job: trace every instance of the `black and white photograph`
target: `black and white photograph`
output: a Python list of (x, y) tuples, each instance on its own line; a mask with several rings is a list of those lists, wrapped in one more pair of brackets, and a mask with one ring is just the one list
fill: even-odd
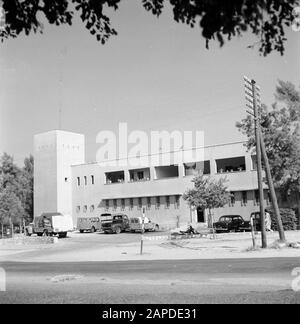
[[(92, 306), (90, 310), (73, 309), (60, 318), (79, 319), (87, 312), (95, 321), (184, 320), (200, 320), (207, 304), (300, 304), (300, 0), (0, 0), (0, 304), (78, 304)], [(28, 308), (26, 316), (37, 318)], [(47, 312), (42, 318), (56, 316)]]

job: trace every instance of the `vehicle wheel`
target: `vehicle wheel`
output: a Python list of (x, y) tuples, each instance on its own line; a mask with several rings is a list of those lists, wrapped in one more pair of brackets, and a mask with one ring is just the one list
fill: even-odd
[(64, 232), (59, 234), (59, 238), (66, 238), (67, 236), (67, 232)]
[(115, 234), (120, 234), (121, 232), (121, 228), (120, 227), (116, 227), (115, 230)]
[(84, 233), (84, 230), (80, 230), (80, 233)]
[(50, 235), (49, 234), (47, 230), (45, 230), (42, 235), (42, 236), (46, 237)]
[(159, 225), (156, 225), (154, 230), (155, 232), (159, 231)]
[(95, 227), (92, 227), (90, 231), (92, 232), (90, 233), (95, 233), (96, 231)]
[(41, 237), (42, 235), (43, 237), (43, 233), (37, 233), (37, 236)]

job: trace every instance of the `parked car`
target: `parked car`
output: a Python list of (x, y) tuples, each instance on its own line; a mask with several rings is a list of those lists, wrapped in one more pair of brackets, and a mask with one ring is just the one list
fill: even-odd
[[(129, 222), (130, 226), (130, 231), (133, 232), (142, 232), (142, 224), (143, 220), (142, 217), (133, 217), (135, 218), (130, 218)], [(149, 218), (145, 217), (144, 222), (144, 228), (145, 232), (147, 232), (152, 231), (152, 232), (160, 230), (159, 229), (159, 225), (155, 223), (152, 222)]]
[(127, 231), (130, 229), (128, 216), (124, 214), (102, 214), (100, 218), (101, 218), (102, 229), (106, 234), (108, 233), (112, 233), (119, 234), (122, 232)]
[(93, 233), (97, 231), (101, 230), (101, 221), (100, 217), (81, 217), (77, 219), (77, 229), (82, 233), (86, 231)]
[(222, 216), (219, 220), (218, 222), (214, 223), (214, 227), (217, 233), (228, 232), (230, 232), (251, 231), (251, 226), (250, 221), (246, 221), (239, 215), (229, 215), (225, 216)]

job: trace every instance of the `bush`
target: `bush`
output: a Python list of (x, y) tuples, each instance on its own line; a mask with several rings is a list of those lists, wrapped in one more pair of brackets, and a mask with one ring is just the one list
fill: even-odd
[[(294, 210), (293, 209), (285, 208), (281, 208), (280, 211), (281, 216), (283, 224), (284, 230), (297, 230), (297, 225), (298, 223), (296, 215)], [(271, 216), (272, 222), (272, 227), (276, 232), (278, 229), (278, 228), (275, 214), (273, 210), (269, 210)]]

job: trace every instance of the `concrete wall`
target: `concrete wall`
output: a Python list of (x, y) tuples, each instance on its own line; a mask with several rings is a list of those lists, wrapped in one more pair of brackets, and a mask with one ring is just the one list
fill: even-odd
[(84, 137), (83, 135), (60, 131), (52, 131), (34, 136), (34, 157), (35, 161), (34, 176), (34, 216), (36, 217), (45, 212), (59, 212), (68, 214), (72, 214), (72, 178), (71, 165), (76, 164), (84, 163), (85, 154), (84, 149)]
[(56, 132), (48, 132), (50, 133), (40, 134), (35, 136), (34, 139), (34, 205), (34, 217), (38, 216), (45, 211), (53, 212), (57, 210), (57, 149)]

